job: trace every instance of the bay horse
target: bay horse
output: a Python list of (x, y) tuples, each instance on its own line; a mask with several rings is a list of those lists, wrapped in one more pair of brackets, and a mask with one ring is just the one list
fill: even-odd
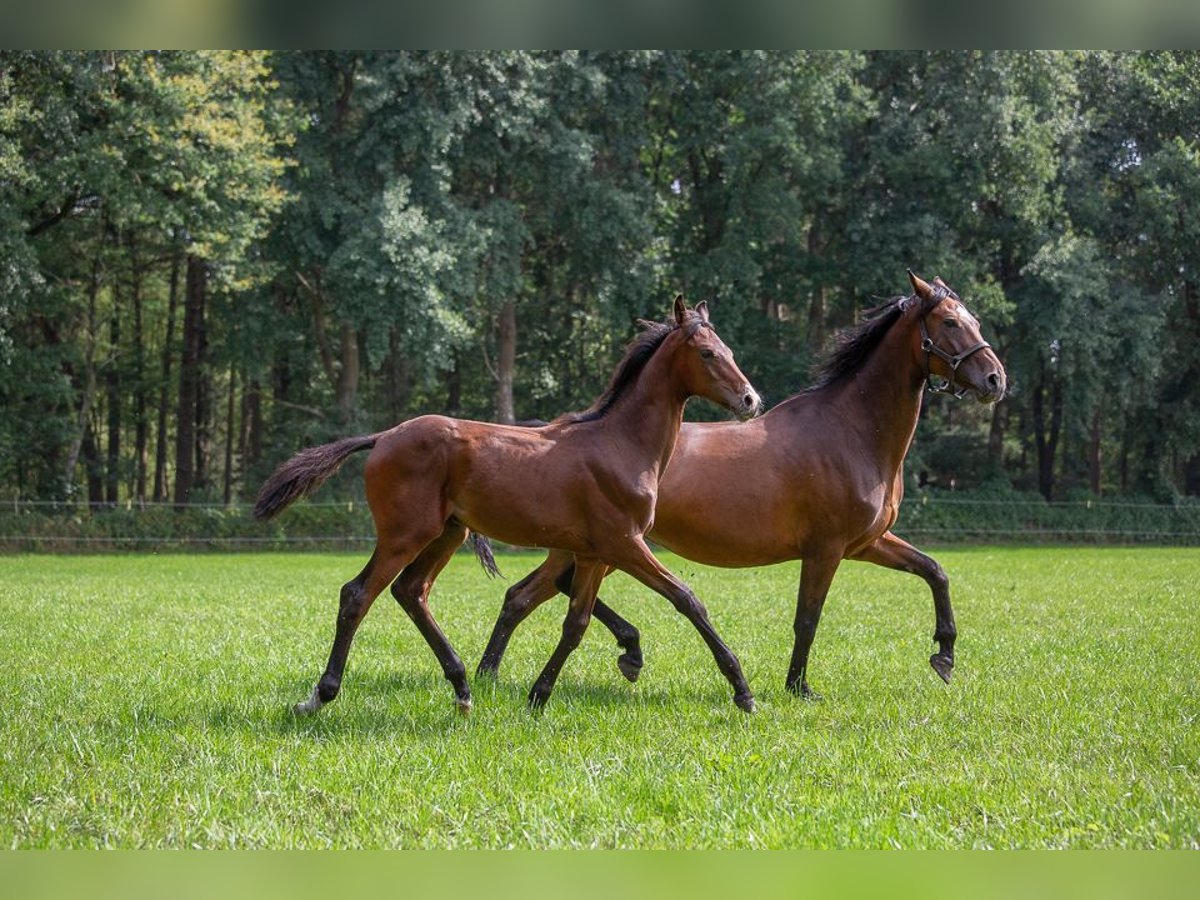
[(376, 531), (376, 547), (363, 571), (342, 587), (333, 643), (327, 665), (309, 698), (293, 707), (297, 714), (313, 713), (337, 697), (354, 633), (376, 597), (387, 587), (426, 640), (453, 688), (459, 711), (468, 713), (472, 700), (464, 665), (433, 617), (427, 598), (435, 579), (470, 532), (518, 545), (552, 548), (571, 562), (570, 605), (559, 644), (531, 690), (528, 703), (536, 709), (544, 705), (563, 664), (586, 630), (602, 574), (619, 567), (667, 598), (699, 630), (732, 688), (737, 706), (751, 712), (754, 701), (737, 659), (716, 633), (696, 595), (656, 560), (643, 539), (652, 522), (659, 479), (673, 452), (687, 399), (693, 395), (711, 399), (746, 420), (759, 412), (761, 401), (711, 324), (705, 302), (690, 310), (679, 295), (674, 301), (673, 322), (641, 322), (643, 330), (629, 345), (604, 394), (588, 409), (534, 429), (426, 415), (399, 424), (388, 431), (349, 438), (304, 450), (280, 466), (263, 485), (254, 508), (255, 518), (268, 519), (327, 479), (353, 452), (371, 449), (365, 465), (365, 493)]
[[(936, 651), (929, 659), (934, 671), (949, 684), (953, 666), (956, 631), (946, 574), (937, 562), (891, 532), (903, 494), (902, 466), (916, 429), (925, 386), (962, 396), (971, 391), (981, 403), (997, 402), (1006, 392), (1006, 372), (960, 298), (938, 277), (930, 284), (908, 271), (914, 294), (891, 300), (870, 313), (863, 323), (843, 333), (810, 387), (784, 401), (750, 424), (731, 429), (726, 423), (686, 423), (682, 427), (674, 456), (661, 482), (651, 540), (692, 561), (720, 567), (752, 567), (802, 559), (794, 630), (795, 642), (786, 681), (787, 690), (813, 700), (817, 697), (807, 681), (808, 656), (830, 585), (843, 558), (862, 561), (919, 575), (933, 591)], [(513, 630), (533, 609), (570, 583), (573, 563), (567, 554), (551, 553), (541, 566), (509, 589), (477, 673), (495, 676)], [(638, 630), (598, 599), (593, 610), (625, 650), (617, 662), (626, 679), (636, 680), (643, 663)]]

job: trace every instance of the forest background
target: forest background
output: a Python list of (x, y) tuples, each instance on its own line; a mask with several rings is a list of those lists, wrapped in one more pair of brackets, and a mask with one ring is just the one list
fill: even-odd
[[(930, 394), (905, 473), (912, 497), (966, 496), (1044, 504), (1104, 501), (1195, 508), (1200, 483), (1200, 59), (1195, 52), (0, 52), (0, 498), (20, 521), (0, 530), (36, 532), (43, 515), (162, 506), (166, 513), (145, 528), (169, 531), (171, 508), (240, 508), (277, 463), (302, 447), (431, 412), (496, 421), (546, 418), (587, 405), (603, 388), (637, 318), (665, 316), (674, 292), (709, 301), (716, 325), (769, 403), (802, 389), (833, 335), (882, 299), (908, 291), (905, 269), (945, 279), (974, 311), (1009, 372), (1010, 396), (992, 408)], [(361, 497), (357, 474), (326, 488), (325, 500)], [(696, 401), (690, 418), (722, 415)]]

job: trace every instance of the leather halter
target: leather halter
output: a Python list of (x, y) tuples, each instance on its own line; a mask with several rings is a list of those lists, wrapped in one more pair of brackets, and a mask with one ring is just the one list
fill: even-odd
[[(952, 355), (935, 344), (928, 334), (925, 321), (925, 312), (919, 317), (919, 326), (922, 340), (921, 348), (925, 353), (925, 376), (928, 390), (933, 393), (943, 392), (949, 393), (960, 399), (971, 389), (965, 386), (956, 390), (956, 384), (954, 378), (957, 369), (962, 362), (978, 351), (990, 348), (990, 344), (982, 340), (961, 353)], [(935, 377), (930, 368), (930, 355), (936, 355), (950, 366), (951, 375), (949, 379), (942, 378), (940, 382), (935, 382)], [(953, 293), (940, 287), (934, 295), (935, 306), (948, 297), (954, 297)]]

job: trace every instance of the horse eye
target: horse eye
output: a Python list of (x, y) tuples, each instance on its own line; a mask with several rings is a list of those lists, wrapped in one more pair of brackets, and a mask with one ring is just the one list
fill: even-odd
[(953, 319), (945, 319), (943, 323), (945, 327), (952, 328), (958, 328), (959, 324), (957, 320)]
[(705, 348), (700, 350), (700, 356), (704, 359), (712, 359), (715, 355), (713, 350)]

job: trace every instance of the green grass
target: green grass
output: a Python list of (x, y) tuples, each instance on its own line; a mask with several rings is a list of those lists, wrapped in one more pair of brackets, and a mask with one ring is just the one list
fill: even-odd
[[(563, 603), (547, 603), (516, 634), (497, 683), (475, 682), (475, 711), (462, 720), (432, 654), (388, 594), (381, 597), (359, 631), (340, 699), (312, 719), (294, 720), (288, 707), (308, 694), (328, 654), (339, 586), (358, 572), (366, 554), (49, 557), (0, 557), (0, 628), (6, 679), (0, 727), (0, 845), (18, 847), (512, 847), (1197, 847), (1200, 842), (1200, 549), (1001, 549), (939, 550), (951, 583), (960, 634), (955, 681), (947, 688), (927, 666), (934, 615), (928, 589), (916, 578), (847, 562), (835, 580), (813, 651), (809, 679), (825, 701), (807, 704), (784, 692), (798, 564), (748, 571), (715, 570), (664, 557), (705, 601), (717, 629), (740, 657), (760, 705), (753, 717), (739, 712), (701, 639), (669, 605), (620, 575), (601, 593), (642, 630), (647, 665), (637, 686), (619, 677), (613, 640), (596, 622), (568, 664), (542, 717), (525, 709), (525, 694), (558, 637)], [(464, 555), (455, 559), (434, 590), (434, 612), (471, 669), (478, 660), (504, 591)], [(526, 554), (501, 557), (504, 574), (514, 580), (541, 558)]]

